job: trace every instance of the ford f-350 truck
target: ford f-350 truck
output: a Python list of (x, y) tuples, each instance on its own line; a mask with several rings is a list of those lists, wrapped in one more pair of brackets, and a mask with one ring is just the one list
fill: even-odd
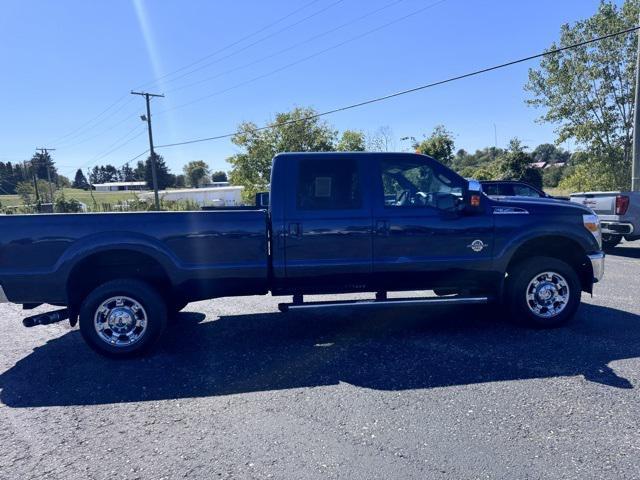
[[(478, 183), (464, 179), (429, 156), (404, 153), (284, 153), (273, 158), (269, 209), (180, 212), (14, 215), (0, 217), (0, 297), (28, 308), (47, 302), (65, 309), (24, 319), (27, 327), (69, 318), (73, 326), (78, 319), (82, 336), (91, 347), (103, 354), (119, 357), (140, 353), (155, 344), (162, 332), (175, 326), (169, 319), (189, 302), (216, 297), (265, 294), (293, 296), (293, 302), (280, 304), (281, 310), (347, 305), (362, 307), (383, 304), (456, 304), (501, 303), (513, 320), (539, 327), (560, 326), (573, 316), (579, 304), (582, 291), (592, 292), (592, 285), (603, 276), (604, 261), (597, 215), (582, 205), (548, 199), (493, 200), (482, 193)], [(304, 294), (372, 292), (371, 301), (305, 303)], [(437, 295), (424, 298), (387, 298), (387, 291), (434, 290)]]

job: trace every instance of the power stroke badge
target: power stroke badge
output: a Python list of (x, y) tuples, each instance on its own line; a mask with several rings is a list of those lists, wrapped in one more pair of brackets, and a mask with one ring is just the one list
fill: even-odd
[(482, 241), (483, 240), (477, 239), (470, 244), (466, 246), (471, 249), (475, 252), (481, 252), (484, 248), (489, 246)]

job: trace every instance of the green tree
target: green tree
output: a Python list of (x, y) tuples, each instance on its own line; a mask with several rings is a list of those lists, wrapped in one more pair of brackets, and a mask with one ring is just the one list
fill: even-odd
[(210, 177), (212, 182), (227, 182), (228, 180), (226, 172), (222, 171), (216, 171), (212, 173), (211, 173)]
[(442, 125), (438, 125), (434, 129), (430, 136), (419, 142), (417, 141), (413, 142), (413, 147), (416, 151), (416, 152), (428, 155), (434, 158), (444, 165), (451, 166), (454, 159), (454, 149), (455, 143), (453, 138), (453, 134)]
[(546, 143), (537, 146), (532, 152), (531, 156), (535, 162), (544, 162), (550, 165), (558, 163), (565, 163), (569, 161), (571, 155), (570, 152), (564, 150), (553, 144)]
[(145, 175), (146, 169), (145, 162), (143, 161), (138, 161), (134, 170), (134, 177), (135, 181), (145, 181)]
[(18, 194), (25, 205), (33, 205), (37, 203), (53, 203), (54, 199), (50, 196), (52, 191), (55, 197), (56, 188), (52, 181), (51, 185), (50, 183), (43, 180), (37, 180), (37, 186), (38, 188), (36, 196), (36, 190), (32, 181), (26, 181), (20, 182), (16, 187), (16, 193)]
[(175, 175), (175, 181), (173, 186), (177, 188), (184, 188), (186, 185), (186, 180), (185, 175), (181, 174), (177, 174), (179, 175)]
[(37, 179), (48, 180), (50, 175), (51, 181), (55, 182), (57, 177), (57, 170), (55, 166), (54, 162), (49, 152), (44, 152), (40, 153), (37, 153), (33, 155), (30, 162), (35, 171)]
[(136, 180), (134, 170), (128, 165), (130, 164), (124, 164), (120, 169), (118, 173), (118, 178), (119, 176), (120, 181), (127, 182), (131, 182)]
[(563, 177), (566, 167), (552, 165), (552, 166), (547, 167), (542, 171), (543, 187), (557, 187)]
[(376, 152), (386, 152), (395, 150), (395, 146), (393, 130), (388, 126), (381, 126), (372, 134), (367, 135), (366, 142), (366, 150)]
[(28, 205), (35, 203), (35, 191), (34, 187), (32, 183), (28, 181), (22, 181), (17, 184), (15, 190), (22, 200), (23, 204)]
[[(175, 183), (175, 176), (171, 174), (162, 156), (155, 153), (156, 161), (156, 172), (158, 188), (159, 190), (163, 190)], [(152, 171), (151, 154), (144, 163), (144, 181), (146, 182), (149, 189), (153, 189), (153, 180)]]
[(252, 201), (256, 193), (267, 189), (270, 179), (272, 158), (279, 152), (328, 151), (334, 150), (334, 144), (337, 132), (317, 117), (317, 113), (312, 108), (296, 108), (290, 112), (278, 113), (268, 129), (258, 130), (257, 125), (251, 122), (244, 122), (239, 125), (237, 134), (232, 137), (232, 143), (241, 148), (241, 152), (226, 159), (233, 166), (228, 176), (232, 184), (244, 186), (243, 196), (245, 201)]
[(56, 197), (54, 204), (54, 211), (58, 213), (77, 213), (83, 211), (81, 203), (76, 199), (67, 199), (64, 194), (64, 192), (60, 192)]
[(366, 147), (365, 146), (365, 136), (363, 132), (354, 130), (345, 130), (342, 134), (336, 146), (336, 150), (341, 151), (364, 151)]
[(84, 174), (81, 169), (77, 169), (74, 179), (73, 183), (72, 184), (73, 188), (81, 189), (86, 190), (90, 187), (87, 180)]
[[(579, 169), (580, 175), (608, 173), (590, 184), (599, 189), (629, 189), (633, 131), (634, 75), (636, 60), (637, 33), (631, 32), (545, 57), (541, 60), (539, 68), (529, 70), (529, 82), (525, 87), (533, 96), (527, 101), (532, 106), (544, 108), (545, 112), (540, 120), (557, 124), (558, 143), (572, 138), (592, 154), (590, 161)], [(561, 27), (560, 41), (551, 45), (550, 50), (636, 26), (640, 10), (640, 0), (626, 0), (620, 8), (612, 1), (602, 1), (594, 16), (571, 25), (566, 24)]]
[(197, 188), (208, 181), (209, 169), (208, 165), (202, 160), (198, 160), (196, 161), (192, 161), (187, 164), (183, 167), (184, 174), (186, 179), (188, 183), (191, 187)]
[(519, 180), (530, 184), (538, 188), (542, 188), (542, 175), (540, 170), (531, 166), (532, 160), (531, 155), (525, 152), (524, 148), (519, 140), (515, 138), (510, 141), (508, 152), (498, 159), (493, 167), (494, 179), (503, 180)]

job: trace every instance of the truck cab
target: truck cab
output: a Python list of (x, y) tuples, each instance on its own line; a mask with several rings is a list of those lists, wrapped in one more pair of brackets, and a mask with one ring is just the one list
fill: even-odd
[(429, 157), (412, 154), (345, 153), (325, 154), (279, 154), (274, 160), (272, 176), (271, 215), (273, 234), (273, 253), (274, 291), (279, 294), (432, 289), (476, 289), (493, 282), (499, 273), (492, 270), (492, 255), (494, 244), (494, 217), (485, 213), (490, 199), (474, 191), (478, 204), (474, 206), (469, 205), (468, 181)]

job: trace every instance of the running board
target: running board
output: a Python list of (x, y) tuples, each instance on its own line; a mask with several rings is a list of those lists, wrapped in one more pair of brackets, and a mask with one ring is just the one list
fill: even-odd
[(450, 297), (409, 298), (375, 300), (377, 299), (357, 300), (329, 301), (298, 303), (281, 303), (277, 306), (281, 312), (286, 312), (292, 310), (297, 310), (317, 308), (336, 308), (345, 306), (352, 307), (402, 306), (427, 305), (458, 305), (485, 304), (489, 302), (489, 297), (483, 296), (467, 297), (469, 296), (454, 296)]

